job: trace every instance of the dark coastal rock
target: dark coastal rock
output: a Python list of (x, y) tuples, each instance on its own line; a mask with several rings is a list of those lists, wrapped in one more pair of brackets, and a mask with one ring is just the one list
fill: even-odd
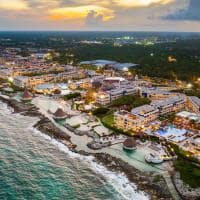
[(62, 140), (66, 140), (68, 141), (70, 140), (70, 136), (64, 132), (62, 131), (53, 124), (48, 118), (45, 117), (43, 118), (37, 122), (34, 126), (36, 128), (42, 132), (47, 134), (52, 137), (56, 139)]
[(170, 194), (163, 178), (161, 178), (158, 182), (154, 183), (152, 177), (155, 177), (155, 174), (153, 173), (142, 172), (136, 169), (127, 163), (123, 161), (108, 154), (98, 153), (94, 154), (94, 155), (97, 161), (105, 165), (109, 170), (114, 171), (120, 172), (126, 174), (126, 175), (130, 182), (136, 183), (139, 190), (144, 191), (148, 194), (149, 194), (152, 200), (162, 200), (160, 199), (167, 200), (172, 200), (171, 194)]
[(65, 133), (58, 128), (47, 118), (42, 114), (40, 113), (38, 108), (35, 106), (31, 104), (27, 104), (23, 102), (19, 102), (13, 99), (8, 99), (1, 96), (0, 95), (0, 100), (8, 105), (8, 106), (13, 108), (14, 109), (14, 113), (19, 113), (25, 116), (37, 117), (40, 119), (34, 126), (34, 128), (36, 128), (40, 131), (54, 138), (59, 140), (63, 140), (70, 141), (70, 136)]

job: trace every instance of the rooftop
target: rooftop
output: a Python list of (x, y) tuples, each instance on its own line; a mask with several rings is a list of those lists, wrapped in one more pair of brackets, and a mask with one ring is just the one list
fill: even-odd
[(199, 98), (195, 96), (191, 96), (190, 98), (196, 105), (200, 106), (200, 98)]
[(176, 116), (190, 119), (191, 120), (200, 121), (200, 115), (195, 114), (195, 113), (184, 111), (177, 113)]
[(142, 116), (148, 113), (156, 111), (156, 110), (153, 106), (146, 104), (145, 105), (134, 108), (130, 111), (132, 112), (130, 113)]

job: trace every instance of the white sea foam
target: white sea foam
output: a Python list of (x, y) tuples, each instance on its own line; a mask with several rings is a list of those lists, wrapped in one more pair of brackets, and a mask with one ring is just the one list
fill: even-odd
[[(94, 157), (92, 156), (84, 156), (74, 152), (70, 151), (67, 147), (67, 146), (60, 142), (41, 132), (34, 128), (33, 127), (34, 122), (35, 124), (35, 120), (28, 120), (29, 122), (28, 130), (31, 132), (43, 137), (56, 147), (61, 151), (69, 155), (71, 158), (81, 160), (81, 161), (86, 163), (93, 170), (97, 173), (102, 175), (112, 186), (116, 191), (116, 193), (119, 193), (124, 199), (129, 200), (147, 200), (150, 198), (146, 194), (142, 192), (137, 190), (137, 186), (134, 184), (129, 182), (129, 181), (125, 175), (121, 173), (118, 173), (107, 170), (103, 165), (101, 165), (94, 161)], [(5, 111), (6, 114), (10, 114), (12, 111), (5, 105), (7, 104), (3, 104), (3, 106), (1, 106), (1, 110)], [(14, 116), (18, 118), (23, 118), (25, 117), (19, 114), (15, 114)], [(31, 117), (27, 117), (33, 119), (35, 119)]]
[(124, 174), (120, 173), (112, 172), (108, 170), (102, 165), (101, 165), (94, 161), (94, 157), (92, 156), (84, 156), (74, 152), (70, 151), (67, 146), (60, 142), (55, 139), (54, 139), (47, 135), (42, 133), (36, 129), (32, 128), (33, 132), (40, 135), (41, 136), (57, 147), (60, 151), (67, 153), (71, 158), (80, 160), (86, 163), (87, 165), (89, 162), (89, 167), (97, 173), (101, 174), (112, 186), (124, 199), (129, 200), (147, 200), (149, 199), (148, 195), (143, 192), (137, 190), (137, 186), (129, 181), (127, 177)]

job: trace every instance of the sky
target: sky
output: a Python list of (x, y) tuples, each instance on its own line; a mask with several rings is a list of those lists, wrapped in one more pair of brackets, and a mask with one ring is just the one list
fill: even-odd
[(200, 0), (0, 0), (0, 30), (55, 30), (66, 30), (89, 31), (169, 31), (200, 32)]

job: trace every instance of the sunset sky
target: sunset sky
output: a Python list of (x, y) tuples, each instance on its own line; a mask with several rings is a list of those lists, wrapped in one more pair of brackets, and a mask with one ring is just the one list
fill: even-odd
[(107, 31), (189, 31), (200, 32), (200, 0), (0, 0), (0, 30), (80, 30), (84, 31), (88, 30)]

